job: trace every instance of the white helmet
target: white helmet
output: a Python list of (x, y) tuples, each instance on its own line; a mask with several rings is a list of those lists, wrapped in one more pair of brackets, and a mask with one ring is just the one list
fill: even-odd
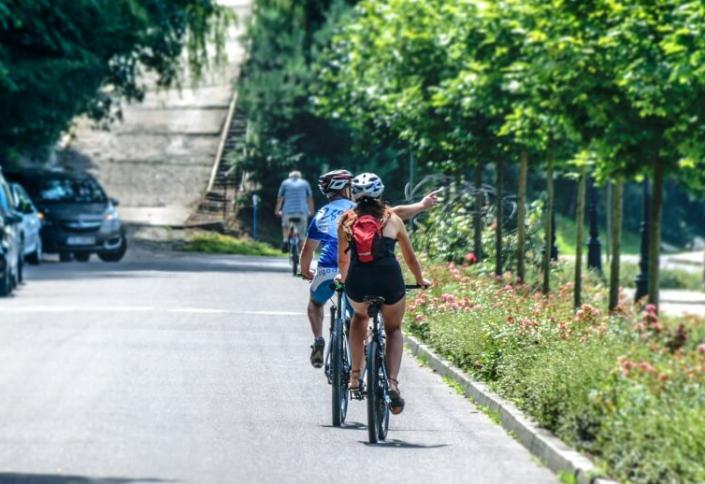
[(353, 199), (358, 200), (366, 197), (368, 198), (377, 199), (381, 197), (384, 190), (384, 186), (379, 176), (373, 173), (363, 173), (352, 179), (351, 186)]

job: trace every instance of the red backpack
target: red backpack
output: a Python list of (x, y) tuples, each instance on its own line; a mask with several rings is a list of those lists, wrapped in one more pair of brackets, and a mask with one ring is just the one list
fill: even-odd
[(350, 243), (353, 253), (357, 260), (362, 263), (371, 263), (383, 256), (385, 251), (382, 232), (386, 220), (380, 220), (371, 215), (363, 215), (356, 219), (352, 226), (352, 237)]

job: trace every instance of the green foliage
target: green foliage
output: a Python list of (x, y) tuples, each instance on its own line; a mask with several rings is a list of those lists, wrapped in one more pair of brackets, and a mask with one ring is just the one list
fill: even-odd
[[(466, 263), (470, 253), (474, 254), (472, 217), (476, 200), (474, 187), (464, 183), (457, 193), (453, 194), (446, 200), (441, 200), (441, 207), (433, 210), (419, 225), (418, 229), (414, 233), (414, 244), (434, 259), (449, 261), (459, 264)], [(482, 252), (485, 263), (490, 264), (495, 256), (495, 228), (497, 223), (494, 199), (494, 195), (491, 189), (485, 187), (482, 198), (486, 201), (481, 208), (483, 225)], [(542, 201), (536, 201), (527, 208), (527, 261), (535, 265), (540, 264), (542, 249), (541, 215), (543, 211)], [(515, 202), (508, 196), (504, 201), (505, 218), (501, 223), (506, 227), (504, 267), (506, 271), (514, 271), (516, 267), (516, 255), (517, 247)], [(494, 270), (490, 265), (481, 265), (488, 273)]]
[(211, 232), (203, 232), (190, 235), (181, 249), (188, 252), (198, 252), (220, 254), (232, 254), (262, 256), (282, 256), (281, 252), (267, 244), (247, 239), (242, 239)]
[(676, 320), (661, 320), (649, 309), (642, 315), (633, 313), (627, 303), (620, 304), (618, 315), (611, 316), (597, 309), (595, 303), (603, 300), (605, 288), (598, 283), (586, 284), (584, 304), (576, 314), (572, 307), (572, 287), (570, 271), (556, 267), (557, 288), (548, 299), (524, 286), (500, 286), (492, 278), (483, 276), (477, 266), (463, 267), (443, 264), (430, 266), (429, 273), (435, 284), (431, 292), (419, 293), (408, 305), (407, 327), (455, 364), (482, 379), (564, 440), (590, 453), (617, 479), (634, 483), (699, 482), (704, 479), (705, 439), (705, 321), (692, 317)]
[(245, 169), (261, 187), (260, 193), (265, 204), (272, 204), (280, 181), (292, 167), (301, 170), (306, 178), (313, 180), (325, 170), (343, 167), (355, 172), (366, 170), (378, 172), (385, 180), (391, 199), (399, 197), (405, 179), (401, 176), (406, 157), (400, 164), (401, 149), (393, 142), (375, 144), (364, 154), (353, 148), (356, 142), (348, 126), (338, 118), (322, 116), (314, 100), (320, 89), (317, 63), (342, 18), (349, 14), (351, 1), (310, 1), (305, 2), (256, 0), (247, 35), (250, 52), (240, 87), (240, 107), (245, 113), (249, 122), (247, 139), (240, 155), (230, 160)]
[(97, 120), (119, 115), (118, 105), (119, 99), (142, 100), (144, 89), (138, 78), (143, 70), (155, 71), (159, 77), (159, 84), (165, 86), (179, 81), (183, 46), (187, 46), (188, 60), (196, 77), (200, 75), (209, 58), (206, 48), (207, 39), (214, 37), (218, 57), (222, 57), (224, 31), (231, 17), (212, 0), (37, 0), (29, 2), (14, 0), (0, 0), (0, 116), (4, 120), (0, 129), (0, 155), (11, 155), (42, 148), (55, 141), (76, 115), (87, 114)]

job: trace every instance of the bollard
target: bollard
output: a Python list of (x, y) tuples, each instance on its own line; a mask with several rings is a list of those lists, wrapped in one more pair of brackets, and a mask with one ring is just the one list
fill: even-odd
[(253, 233), (252, 234), (253, 240), (257, 241), (257, 227), (258, 211), (258, 207), (260, 198), (257, 194), (253, 194), (252, 198), (253, 210), (253, 221), (252, 225), (253, 229), (252, 228)]

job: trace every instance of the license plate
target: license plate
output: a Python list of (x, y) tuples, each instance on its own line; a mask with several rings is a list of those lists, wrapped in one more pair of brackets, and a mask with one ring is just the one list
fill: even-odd
[(95, 237), (87, 236), (72, 236), (67, 238), (67, 245), (81, 246), (82, 245), (95, 245), (96, 240)]

